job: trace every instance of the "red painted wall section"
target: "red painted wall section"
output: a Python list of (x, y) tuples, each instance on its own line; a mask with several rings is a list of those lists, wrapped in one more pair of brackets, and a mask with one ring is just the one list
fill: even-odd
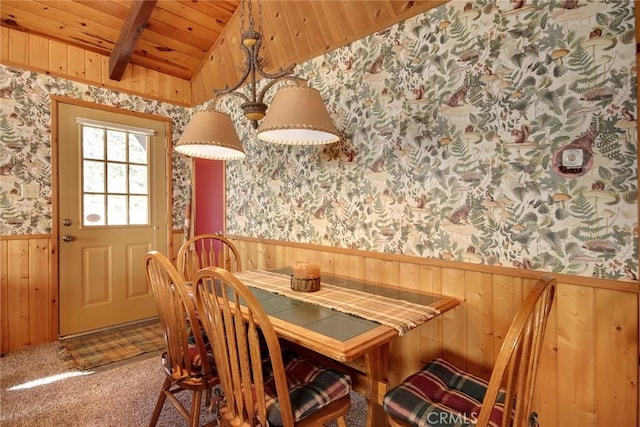
[(214, 233), (225, 232), (224, 225), (224, 206), (225, 202), (224, 181), (224, 176), (225, 166), (223, 161), (215, 160), (195, 159), (195, 215), (194, 234)]

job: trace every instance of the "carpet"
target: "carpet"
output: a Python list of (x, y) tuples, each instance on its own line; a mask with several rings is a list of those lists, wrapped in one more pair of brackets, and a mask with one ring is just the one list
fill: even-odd
[(162, 328), (158, 320), (134, 324), (67, 339), (61, 342), (69, 355), (69, 360), (82, 370), (88, 370), (111, 363), (131, 358), (146, 353), (155, 352), (161, 350), (165, 347)]
[[(60, 342), (55, 342), (13, 351), (0, 360), (0, 427), (32, 427), (36, 426), (61, 427), (138, 427), (147, 425), (152, 413), (165, 376), (159, 358), (141, 356), (106, 365), (102, 368), (81, 372), (76, 368), (69, 369), (68, 363), (60, 359)], [(352, 427), (364, 427), (366, 423), (366, 399), (352, 391), (352, 405), (347, 417), (347, 426)], [(156, 427), (169, 427), (184, 426), (185, 422), (174, 406), (166, 401)], [(200, 419), (203, 423), (212, 421), (212, 414), (203, 406)], [(191, 393), (179, 393), (176, 397), (189, 405)], [(336, 427), (336, 423), (332, 421), (326, 427)]]

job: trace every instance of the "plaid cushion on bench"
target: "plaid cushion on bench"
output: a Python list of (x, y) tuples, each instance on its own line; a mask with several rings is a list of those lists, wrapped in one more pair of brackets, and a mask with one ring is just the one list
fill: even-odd
[[(351, 390), (351, 381), (350, 377), (337, 371), (320, 366), (311, 361), (301, 357), (291, 350), (283, 350), (283, 362), (288, 383), (289, 393), (295, 421), (299, 421), (317, 410), (342, 397), (349, 394)], [(265, 380), (264, 385), (265, 391), (269, 396), (267, 403), (267, 417), (270, 426), (282, 426), (282, 420), (279, 403), (276, 399), (277, 395), (274, 378), (265, 370)]]
[[(453, 427), (473, 425), (479, 414), (481, 406), (488, 384), (485, 380), (469, 374), (461, 370), (443, 359), (437, 359), (424, 366), (422, 370), (410, 376), (399, 385), (387, 392), (382, 403), (386, 412), (394, 418), (405, 421), (413, 425), (421, 427), (441, 427), (448, 426)], [(490, 417), (490, 426), (498, 427), (501, 423), (504, 406), (504, 393), (499, 393), (497, 402), (501, 402), (495, 406)]]

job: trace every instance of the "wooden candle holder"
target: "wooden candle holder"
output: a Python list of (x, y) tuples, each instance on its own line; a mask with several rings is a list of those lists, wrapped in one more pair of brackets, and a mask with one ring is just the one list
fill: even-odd
[(312, 292), (320, 289), (320, 268), (317, 263), (313, 262), (298, 261), (293, 266), (293, 273), (291, 276), (291, 289), (295, 291), (306, 292)]
[(320, 282), (321, 282), (320, 278), (296, 278), (291, 274), (291, 289), (295, 291), (304, 292), (312, 292), (320, 290)]

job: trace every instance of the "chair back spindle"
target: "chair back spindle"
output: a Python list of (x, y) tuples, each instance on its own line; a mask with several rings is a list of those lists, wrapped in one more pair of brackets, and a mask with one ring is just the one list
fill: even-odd
[(388, 423), (393, 426), (427, 426), (436, 418), (454, 420), (462, 416), (479, 427), (513, 426), (518, 427), (529, 427), (536, 379), (546, 326), (554, 298), (556, 283), (556, 278), (546, 275), (538, 280), (522, 303), (507, 332), (488, 382), (464, 371), (442, 359), (436, 359), (386, 393), (384, 399), (384, 407), (388, 414)]
[[(288, 381), (287, 374), (290, 365), (286, 363), (278, 337), (270, 319), (252, 292), (231, 273), (221, 268), (209, 267), (198, 272), (193, 282), (196, 307), (207, 334), (211, 339), (214, 357), (225, 396), (225, 401), (219, 411), (221, 425), (230, 426), (317, 426), (334, 419), (338, 420), (338, 426), (346, 427), (345, 415), (350, 405), (350, 380), (342, 374), (330, 377), (324, 376), (308, 389), (319, 393), (304, 403), (305, 408), (299, 409), (292, 406), (289, 386), (294, 385), (301, 396), (309, 396), (299, 381)], [(308, 405), (328, 396), (341, 386), (342, 391), (317, 408), (311, 409)], [(296, 368), (304, 368), (305, 375), (323, 372), (315, 365), (311, 371), (300, 361)], [(324, 391), (317, 386), (329, 384), (326, 378), (340, 378)]]
[(190, 239), (183, 243), (178, 252), (176, 261), (177, 269), (184, 277), (188, 281), (193, 280), (197, 271), (203, 268), (213, 266), (223, 268), (231, 272), (236, 272), (241, 271), (241, 262), (239, 252), (232, 242), (224, 236), (215, 234), (201, 234)]
[[(156, 251), (150, 251), (145, 257), (147, 279), (154, 296), (165, 342), (165, 351), (161, 358), (166, 377), (157, 402), (150, 424), (152, 427), (156, 424), (165, 401), (168, 398), (188, 422), (197, 425), (199, 418), (201, 396), (203, 391), (207, 391), (207, 398), (212, 387), (219, 382), (195, 313), (195, 305), (181, 276), (168, 259), (162, 254)], [(185, 390), (193, 391), (191, 411), (188, 411), (174, 395)]]

